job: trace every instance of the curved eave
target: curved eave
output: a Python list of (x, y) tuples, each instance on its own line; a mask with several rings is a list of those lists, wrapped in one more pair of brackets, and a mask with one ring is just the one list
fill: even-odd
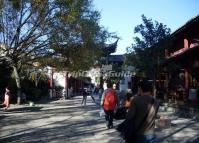
[(117, 45), (118, 39), (117, 41), (111, 44), (104, 45), (106, 46), (103, 48), (104, 52), (110, 54), (116, 52)]
[(199, 21), (199, 15), (198, 15), (194, 17), (188, 21), (182, 26), (180, 27), (172, 33), (170, 37), (173, 38), (174, 37), (185, 30), (186, 29), (188, 29), (186, 28), (192, 25), (192, 24)]
[(198, 57), (199, 53), (199, 45), (197, 45), (191, 48), (188, 48), (188, 49), (180, 53), (169, 57), (164, 60), (160, 65), (166, 66), (164, 65), (166, 65), (170, 62), (174, 61), (175, 62), (180, 60), (184, 61), (182, 60), (187, 60), (190, 58), (186, 59), (188, 57), (194, 58), (192, 57)]

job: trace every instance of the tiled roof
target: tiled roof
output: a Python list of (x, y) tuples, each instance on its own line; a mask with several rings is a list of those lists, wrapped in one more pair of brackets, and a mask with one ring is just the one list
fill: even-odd
[(104, 48), (104, 52), (110, 54), (115, 52), (117, 47), (117, 43), (119, 39), (117, 39), (114, 43), (110, 44), (106, 44)]
[(194, 17), (188, 21), (182, 26), (180, 27), (171, 34), (171, 37), (175, 37), (175, 36), (184, 30), (188, 27), (192, 25), (193, 23), (198, 22), (199, 22), (199, 15), (198, 15)]

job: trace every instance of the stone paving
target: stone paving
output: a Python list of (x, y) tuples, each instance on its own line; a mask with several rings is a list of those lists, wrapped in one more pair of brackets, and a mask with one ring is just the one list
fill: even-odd
[(118, 133), (114, 129), (110, 130), (106, 130), (104, 119), (99, 117), (99, 109), (94, 103), (93, 104), (89, 96), (86, 106), (81, 106), (81, 97), (79, 96), (73, 99), (69, 100), (60, 100), (48, 103), (42, 104), (37, 104), (33, 107), (29, 107), (28, 105), (18, 106), (12, 105), (10, 109), (5, 112), (1, 110), (0, 113), (0, 143), (7, 143), (5, 142), (14, 143), (34, 143), (39, 142), (60, 143), (94, 143), (99, 142), (103, 143), (110, 142), (116, 142), (120, 141)]
[[(90, 97), (88, 97), (87, 104), (86, 106), (81, 106), (81, 96), (77, 96), (72, 99), (68, 100), (60, 100), (48, 102), (41, 104), (37, 104), (33, 107), (29, 107), (28, 105), (22, 105), (18, 106), (12, 105), (10, 109), (5, 112), (0, 109), (0, 143), (64, 143), (119, 143), (123, 142), (119, 135), (119, 133), (114, 129), (107, 130), (105, 124), (105, 120), (99, 116), (100, 107), (94, 103), (92, 101)], [(166, 129), (156, 128), (157, 141), (161, 143), (171, 143), (175, 142), (186, 143), (199, 143), (199, 123), (197, 119), (186, 118), (182, 118), (171, 112), (160, 111), (159, 114), (169, 116), (172, 120), (172, 126)], [(114, 121), (115, 126), (122, 121)], [(98, 98), (96, 98), (97, 103), (99, 103)]]

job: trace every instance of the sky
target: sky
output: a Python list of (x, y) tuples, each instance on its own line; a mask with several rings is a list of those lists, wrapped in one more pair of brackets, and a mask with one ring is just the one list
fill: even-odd
[(164, 24), (173, 32), (177, 29), (185, 24), (189, 20), (199, 14), (199, 0), (93, 0), (93, 4), (95, 9), (96, 9), (101, 13), (101, 17), (100, 24), (107, 28), (109, 32), (115, 32), (121, 38), (118, 42), (117, 50), (115, 54), (123, 54), (126, 52), (126, 48), (130, 46), (133, 42), (133, 37), (135, 37), (134, 30), (135, 26), (142, 23), (141, 16), (143, 14), (148, 18), (152, 18), (152, 20), (155, 20)]

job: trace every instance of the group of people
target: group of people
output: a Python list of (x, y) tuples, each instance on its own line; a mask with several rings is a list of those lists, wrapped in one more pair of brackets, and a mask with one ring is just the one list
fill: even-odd
[[(153, 96), (153, 94), (152, 85), (146, 80), (142, 80), (144, 81), (141, 81), (138, 87), (138, 92), (136, 96), (132, 96), (132, 94), (128, 93), (127, 92), (123, 107), (125, 109), (124, 111), (126, 116), (124, 121), (116, 128), (120, 132), (126, 143), (154, 143), (155, 141), (154, 131), (156, 114), (157, 114), (159, 105), (158, 104), (158, 103)], [(101, 99), (101, 106), (103, 107), (105, 115), (106, 125), (108, 129), (114, 128), (113, 127), (113, 120), (115, 111), (119, 109), (119, 101), (117, 93), (115, 89), (116, 89), (116, 84), (111, 85), (111, 82), (107, 82), (107, 88), (103, 93)], [(6, 88), (3, 105), (5, 111), (6, 110), (8, 109), (10, 105), (10, 100), (11, 94), (10, 90), (7, 86)], [(84, 90), (83, 93), (83, 97), (82, 104), (86, 105), (86, 99), (88, 94), (88, 90)], [(94, 102), (95, 102), (95, 99), (91, 96)]]
[[(131, 94), (127, 93), (125, 103), (124, 101), (124, 106), (126, 113), (126, 117), (124, 121), (116, 128), (120, 132), (126, 143), (154, 143), (155, 141), (154, 129), (155, 127), (155, 120), (159, 105), (158, 104), (158, 103), (153, 96), (153, 89), (151, 83), (146, 80), (144, 80), (139, 83), (138, 90), (138, 92), (136, 96), (132, 97)], [(103, 92), (101, 100), (101, 106), (103, 107), (105, 114), (106, 124), (108, 129), (113, 128), (113, 123), (114, 111), (120, 108), (118, 108), (118, 97), (116, 92), (112, 86), (111, 82), (107, 82), (107, 89)]]

